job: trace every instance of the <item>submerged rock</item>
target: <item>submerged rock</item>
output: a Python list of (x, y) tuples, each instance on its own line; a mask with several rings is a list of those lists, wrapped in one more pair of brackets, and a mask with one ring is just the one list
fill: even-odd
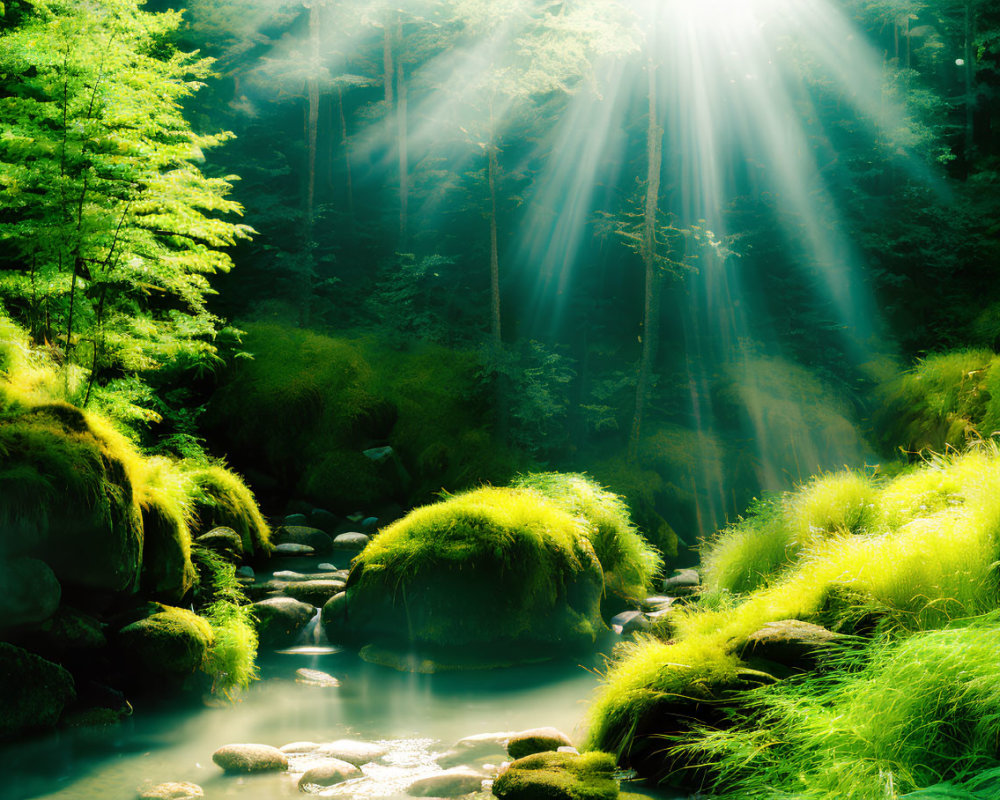
[(512, 759), (517, 759), (540, 752), (554, 751), (563, 746), (572, 746), (572, 742), (566, 734), (553, 727), (542, 727), (515, 733), (510, 739), (507, 746), (507, 752)]
[(333, 541), (329, 535), (320, 529), (308, 526), (303, 523), (295, 525), (286, 524), (275, 529), (271, 535), (271, 543), (275, 545), (290, 544), (297, 544), (312, 547), (316, 553), (325, 554), (333, 548)]
[(150, 786), (140, 788), (138, 792), (138, 800), (196, 800), (204, 797), (204, 790), (199, 785), (188, 782), (166, 782)]
[(419, 797), (442, 797), (447, 798), (456, 797), (478, 791), (482, 788), (482, 783), (486, 776), (476, 771), (466, 768), (458, 767), (418, 779), (409, 785), (406, 790), (409, 795)]
[(287, 756), (277, 748), (262, 744), (247, 743), (225, 745), (214, 752), (212, 756), (213, 761), (227, 773), (250, 773), (287, 770), (288, 764)]
[(344, 580), (334, 579), (325, 579), (321, 580), (291, 581), (284, 589), (284, 594), (297, 600), (321, 607), (333, 596), (344, 590), (345, 584)]
[(296, 669), (296, 683), (324, 688), (336, 688), (341, 685), (339, 680), (333, 676), (321, 671), (305, 668)]
[(361, 770), (354, 764), (334, 758), (307, 770), (298, 781), (299, 790), (308, 791), (309, 786), (328, 787), (361, 775)]
[(381, 745), (364, 741), (344, 739), (321, 745), (316, 752), (322, 755), (345, 761), (359, 767), (364, 764), (377, 760), (387, 753), (388, 749)]

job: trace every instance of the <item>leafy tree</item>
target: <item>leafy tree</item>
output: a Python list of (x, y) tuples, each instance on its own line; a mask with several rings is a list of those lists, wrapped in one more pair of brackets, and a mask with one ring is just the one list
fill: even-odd
[(229, 134), (198, 134), (184, 118), (182, 104), (209, 74), (210, 62), (194, 54), (177, 52), (168, 44), (181, 19), (178, 13), (149, 14), (140, 10), (138, 0), (34, 0), (10, 4), (20, 23), (0, 32), (0, 281), (0, 297), (7, 308), (24, 322), (35, 340), (59, 352), (69, 393), (74, 391), (73, 375), (90, 375), (77, 389), (86, 405), (95, 390), (135, 372), (152, 372), (170, 363), (208, 364), (215, 356), (214, 338), (221, 322), (206, 308), (210, 274), (229, 271), (232, 261), (223, 249), (252, 234), (252, 228), (226, 219), (242, 210), (229, 196), (232, 178), (207, 177), (199, 167), (205, 151), (229, 139)]

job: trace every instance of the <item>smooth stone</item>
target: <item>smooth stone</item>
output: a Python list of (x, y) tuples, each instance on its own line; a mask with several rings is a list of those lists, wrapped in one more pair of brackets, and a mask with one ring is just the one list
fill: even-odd
[(298, 634), (315, 616), (316, 610), (311, 604), (301, 602), (289, 597), (273, 597), (252, 604), (251, 608), (258, 620), (257, 627), (261, 643), (267, 646), (283, 646), (292, 642)]
[(369, 543), (370, 537), (364, 533), (353, 531), (340, 534), (333, 540), (333, 545), (334, 549), (343, 550), (351, 550), (360, 551)]
[(314, 548), (308, 545), (286, 543), (276, 545), (272, 551), (272, 555), (276, 557), (296, 557), (313, 556), (316, 552)]
[(325, 787), (335, 785), (344, 781), (362, 775), (361, 770), (355, 764), (334, 758), (321, 764), (311, 768), (302, 775), (298, 782), (300, 790), (307, 791), (306, 787), (311, 785)]
[(368, 517), (361, 521), (361, 526), (364, 531), (374, 531), (378, 526), (380, 520), (376, 517)]
[(476, 771), (465, 768), (460, 767), (451, 769), (416, 780), (407, 787), (407, 794), (418, 797), (456, 797), (481, 790), (485, 776)]
[(269, 745), (250, 743), (241, 743), (225, 745), (214, 752), (212, 756), (213, 761), (226, 772), (233, 773), (250, 773), (287, 770), (288, 764), (287, 756), (279, 749)]
[(649, 618), (644, 614), (640, 613), (628, 621), (622, 628), (622, 635), (630, 635), (639, 632), (644, 632), (649, 630), (651, 626)]
[(296, 683), (300, 684), (325, 688), (335, 688), (340, 686), (340, 681), (333, 676), (321, 671), (305, 668), (296, 669)]
[(541, 752), (557, 750), (560, 746), (573, 746), (572, 742), (566, 734), (553, 727), (540, 727), (519, 732), (512, 736), (506, 749), (512, 759), (518, 759)]
[(293, 513), (286, 515), (283, 519), (283, 526), (308, 526), (309, 520), (305, 513)]
[(285, 544), (295, 544), (309, 546), (319, 553), (325, 553), (330, 551), (332, 547), (332, 540), (330, 536), (320, 529), (302, 525), (283, 525), (274, 530), (271, 535), (271, 542), (276, 545)]
[(620, 613), (611, 618), (610, 623), (612, 629), (619, 633), (623, 632), (624, 627), (636, 617), (642, 616), (642, 612), (635, 610), (628, 610)]
[(465, 737), (455, 742), (449, 750), (437, 756), (435, 760), (443, 767), (451, 767), (485, 758), (496, 756), (505, 756), (508, 742), (515, 733), (509, 732), (488, 732)]
[(237, 577), (253, 580), (255, 578), (255, 574), (254, 570), (251, 566), (245, 565), (238, 568), (236, 572)]
[(188, 782), (166, 782), (157, 785), (141, 788), (138, 793), (139, 800), (194, 800), (204, 797), (204, 790), (199, 785)]
[(44, 562), (34, 558), (19, 557), (0, 560), (0, 630), (42, 622), (51, 618), (59, 607), (62, 591), (61, 586), (52, 569)]
[(317, 750), (321, 746), (318, 743), (305, 741), (287, 743), (279, 748), (285, 754), (293, 755), (311, 753)]
[(237, 561), (243, 557), (243, 545), (241, 537), (234, 529), (223, 526), (214, 528), (204, 534), (198, 536), (195, 540), (198, 544), (230, 560)]
[(333, 572), (337, 572), (338, 568), (332, 563), (325, 562), (318, 564), (317, 569), (324, 571)]
[(345, 581), (339, 580), (312, 580), (291, 582), (284, 588), (284, 594), (297, 600), (321, 607), (333, 596), (343, 591), (345, 587)]
[(684, 569), (675, 570), (675, 574), (665, 579), (662, 584), (662, 589), (665, 594), (675, 597), (690, 595), (695, 592), (701, 583), (700, 575), (697, 570), (689, 568)]
[(653, 612), (665, 610), (673, 604), (676, 598), (671, 596), (655, 595), (646, 598), (642, 601), (641, 605), (644, 611)]
[(344, 739), (325, 744), (318, 749), (317, 753), (347, 762), (359, 767), (382, 757), (388, 752), (387, 748), (377, 744), (356, 740), (348, 740)]

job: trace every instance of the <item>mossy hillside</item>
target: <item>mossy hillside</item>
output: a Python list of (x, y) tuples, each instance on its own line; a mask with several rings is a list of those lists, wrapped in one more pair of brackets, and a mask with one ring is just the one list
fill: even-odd
[[(938, 797), (977, 797), (959, 793), (958, 783), (998, 767), (996, 743), (1000, 737), (1000, 684), (997, 680), (996, 652), (1000, 644), (1000, 625), (996, 612), (902, 639), (873, 640), (865, 653), (848, 653), (831, 662), (827, 671), (765, 687), (748, 698), (748, 719), (727, 730), (701, 729), (683, 747), (692, 761), (711, 761), (719, 778), (719, 798), (762, 798), (793, 796), (809, 800), (838, 800), (844, 797), (872, 800), (907, 794), (937, 784)], [(978, 796), (995, 797), (995, 791)]]
[(949, 448), (962, 449), (971, 441), (989, 437), (1000, 428), (1000, 358), (987, 349), (964, 349), (929, 356), (917, 362), (912, 369), (897, 376), (881, 385), (879, 395), (881, 410), (874, 421), (885, 449), (901, 448), (913, 453), (925, 450), (941, 452)]
[(347, 590), (348, 624), (356, 638), (389, 646), (425, 648), (450, 648), (477, 645), (498, 648), (514, 646), (551, 648), (564, 645), (592, 644), (603, 627), (599, 611), (604, 577), (583, 523), (535, 492), (522, 489), (485, 487), (450, 497), (434, 505), (419, 508), (381, 531), (356, 559)]
[(663, 562), (659, 552), (646, 541), (632, 523), (629, 509), (623, 498), (605, 489), (585, 474), (545, 472), (521, 475), (513, 481), (512, 487), (531, 489), (543, 495), (574, 516), (581, 518), (587, 523), (585, 531), (602, 566), (606, 591), (618, 597), (639, 600), (648, 595), (655, 579), (662, 572)]
[[(400, 350), (372, 336), (334, 337), (272, 323), (249, 324), (244, 345), (254, 356), (236, 364), (214, 396), (206, 416), (207, 429), (222, 441), (235, 462), (261, 469), (277, 478), (286, 493), (299, 493), (322, 505), (347, 512), (394, 496), (412, 502), (426, 502), (443, 487), (456, 491), (489, 480), (506, 481), (521, 465), (515, 454), (488, 434), (488, 404), (477, 376), (481, 366), (474, 353), (419, 343)], [(388, 443), (396, 450), (413, 481), (409, 486), (362, 454), (368, 446)]]
[[(1000, 606), (996, 569), (1000, 531), (1000, 460), (994, 448), (982, 448), (963, 455), (939, 459), (876, 487), (871, 509), (865, 511), (866, 527), (846, 528), (815, 539), (793, 559), (785, 560), (766, 582), (758, 583), (739, 571), (715, 570), (716, 591), (737, 591), (742, 583), (756, 589), (715, 610), (692, 608), (671, 615), (669, 635), (675, 638), (671, 644), (651, 636), (628, 646), (609, 668), (604, 686), (591, 709), (589, 745), (621, 754), (624, 760), (635, 743), (636, 723), (667, 696), (695, 696), (710, 686), (730, 684), (747, 665), (739, 658), (748, 636), (768, 622), (791, 618), (818, 622), (850, 631), (854, 617), (875, 610), (882, 636), (898, 636), (938, 628), (952, 620), (988, 613)], [(786, 530), (775, 537), (779, 542), (789, 540), (788, 531), (804, 529), (783, 515), (790, 510), (810, 511), (825, 507), (827, 520), (856, 520), (856, 493), (840, 493), (846, 504), (841, 510), (824, 503), (806, 502), (819, 483), (814, 483), (785, 498), (781, 514), (769, 509), (725, 533), (720, 541), (736, 539), (751, 542), (757, 532), (769, 533), (769, 521)], [(920, 485), (962, 486), (949, 502), (920, 510), (919, 505), (901, 501), (901, 487), (915, 485), (913, 475), (920, 470), (935, 474)], [(763, 550), (781, 551), (771, 542)]]
[(252, 492), (238, 473), (218, 464), (194, 464), (185, 469), (186, 479), (191, 487), (192, 508), (191, 515), (200, 531), (206, 532), (212, 528), (221, 526), (232, 528), (240, 535), (244, 554), (251, 556), (266, 555), (270, 550), (270, 527), (262, 515)]

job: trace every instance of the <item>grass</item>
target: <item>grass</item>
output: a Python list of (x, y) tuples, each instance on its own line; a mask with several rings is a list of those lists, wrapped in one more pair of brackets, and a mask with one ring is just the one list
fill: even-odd
[[(996, 446), (985, 445), (965, 453), (936, 458), (881, 484), (851, 472), (820, 478), (777, 501), (763, 506), (708, 545), (706, 552), (706, 578), (714, 597), (743, 592), (716, 609), (694, 607), (671, 614), (671, 644), (649, 636), (622, 649), (610, 666), (590, 712), (589, 746), (622, 754), (625, 759), (636, 742), (636, 721), (645, 718), (665, 696), (693, 696), (715, 685), (726, 685), (746, 666), (739, 657), (748, 636), (771, 620), (801, 619), (847, 629), (865, 615), (875, 620), (877, 637), (889, 647), (923, 641), (927, 649), (975, 635), (961, 631), (981, 631), (988, 639), (996, 624), (960, 627), (960, 621), (992, 614), (1000, 605), (1000, 591), (996, 566), (1000, 552), (1000, 458)], [(739, 742), (732, 759), (754, 752), (753, 736), (766, 726), (753, 725)], [(905, 693), (908, 683), (899, 659), (896, 672), (885, 670)], [(788, 549), (796, 534), (808, 533), (808, 539)], [(923, 651), (899, 650), (921, 659)], [(950, 632), (936, 639), (931, 635), (943, 629)], [(888, 650), (877, 657), (889, 664)], [(994, 657), (992, 678), (998, 676)], [(848, 692), (861, 692), (859, 683)], [(876, 779), (869, 773), (866, 786)]]
[(514, 488), (531, 489), (543, 495), (574, 516), (582, 518), (587, 523), (585, 533), (592, 545), (604, 571), (606, 590), (620, 598), (641, 599), (648, 595), (654, 580), (662, 571), (663, 561), (658, 551), (647, 542), (631, 522), (629, 509), (623, 498), (605, 489), (586, 475), (575, 473), (544, 472), (521, 475), (511, 483)]

